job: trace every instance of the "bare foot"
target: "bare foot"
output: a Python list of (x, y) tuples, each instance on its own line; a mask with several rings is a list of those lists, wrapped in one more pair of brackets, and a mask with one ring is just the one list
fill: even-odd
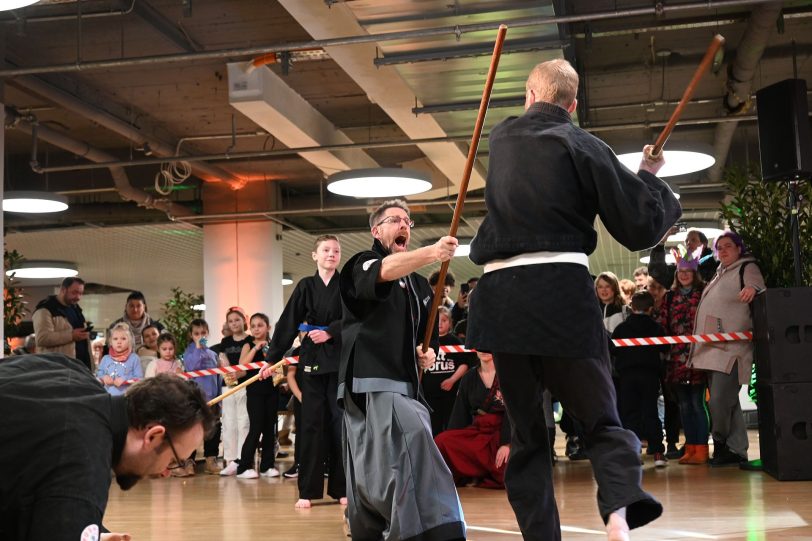
[(338, 500), (340, 504), (345, 506), (348, 504), (348, 500), (347, 497), (342, 497)]
[(295, 507), (297, 509), (307, 509), (311, 508), (311, 500), (307, 499), (300, 499), (296, 502)]
[(606, 526), (607, 536), (607, 541), (628, 541), (630, 540), (628, 524), (622, 514), (618, 513), (611, 513)]

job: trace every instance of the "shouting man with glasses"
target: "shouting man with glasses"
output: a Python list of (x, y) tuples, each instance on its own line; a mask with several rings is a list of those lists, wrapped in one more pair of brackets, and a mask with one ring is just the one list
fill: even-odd
[[(422, 267), (451, 259), (458, 244), (454, 237), (443, 237), (432, 245), (408, 251), (413, 222), (404, 201), (392, 200), (384, 203), (373, 212), (369, 222), (374, 242), (371, 250), (355, 254), (340, 272), (340, 290), (343, 304), (342, 341), (338, 396), (344, 409), (345, 449), (349, 525), (353, 537), (358, 539), (411, 540), (421, 539), (435, 541), (465, 539), (465, 530), (461, 508), (452, 477), (432, 438), (430, 416), (420, 389), (418, 370), (430, 367), (435, 359), (435, 349), (430, 348), (424, 354), (421, 347), (433, 294), (426, 279), (415, 272)], [(436, 349), (438, 333), (435, 328), (432, 347)]]
[(129, 534), (109, 533), (101, 526), (113, 473), (120, 488), (126, 491), (146, 476), (168, 476), (170, 463), (179, 464), (196, 449), (213, 425), (214, 419), (202, 393), (195, 384), (169, 374), (160, 374), (132, 385), (124, 396), (111, 396), (84, 365), (61, 354), (16, 356), (0, 363), (0, 433), (4, 436), (0, 449), (0, 477), (4, 480), (0, 493), (0, 539), (12, 541), (32, 539), (64, 540), (93, 539), (120, 541), (131, 539)]

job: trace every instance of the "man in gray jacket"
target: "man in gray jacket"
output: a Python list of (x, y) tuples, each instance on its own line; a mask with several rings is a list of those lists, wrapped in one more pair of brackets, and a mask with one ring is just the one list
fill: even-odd
[(89, 328), (82, 312), (79, 302), (83, 296), (85, 283), (80, 277), (70, 277), (64, 279), (57, 294), (49, 296), (37, 304), (35, 311), (32, 317), (38, 353), (61, 353), (79, 360), (92, 371), (92, 367), (89, 344)]

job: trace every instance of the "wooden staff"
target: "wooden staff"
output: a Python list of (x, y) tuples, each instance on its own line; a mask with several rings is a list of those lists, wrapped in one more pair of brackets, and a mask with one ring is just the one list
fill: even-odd
[[(470, 178), (473, 168), (494, 81), (507, 29), (505, 24), (499, 26), (485, 87), (483, 93), (464, 171), (448, 236), (456, 237)], [(423, 354), (428, 350), (439, 305), (443, 295), (446, 277), (450, 260), (442, 263), (431, 308), (429, 312), (427, 324), (422, 346)], [(422, 380), (422, 370), (419, 373)]]
[[(207, 403), (209, 407), (210, 407), (222, 401), (233, 394), (257, 381), (260, 377), (260, 373), (257, 374), (248, 379), (236, 386), (230, 389), (224, 393), (214, 398)], [(284, 359), (271, 366), (271, 371), (274, 371), (287, 364), (288, 364), (288, 360)]]
[(651, 158), (658, 159), (665, 143), (673, 130), (681, 115), (683, 110), (687, 103), (691, 98), (702, 76), (709, 70), (715, 56), (726, 40), (723, 36), (716, 34), (709, 45), (703, 58), (696, 70), (690, 82), (686, 88), (680, 101), (671, 116), (668, 122), (658, 137), (651, 152)]

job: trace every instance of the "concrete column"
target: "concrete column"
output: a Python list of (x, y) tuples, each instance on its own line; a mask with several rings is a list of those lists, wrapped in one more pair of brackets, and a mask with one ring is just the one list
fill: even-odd
[[(219, 342), (222, 335), (221, 330), (227, 308), (236, 305), (242, 307), (249, 317), (256, 312), (266, 313), (273, 325), (284, 307), (281, 281), (283, 270), (283, 256), (280, 225), (268, 220), (259, 221), (227, 222), (203, 226), (204, 297), (206, 306), (205, 317), (210, 327), (210, 344)], [(272, 182), (249, 182), (247, 187), (237, 192), (218, 186), (207, 186), (204, 190), (204, 208), (207, 213), (251, 210), (273, 208), (276, 200), (276, 187)]]

